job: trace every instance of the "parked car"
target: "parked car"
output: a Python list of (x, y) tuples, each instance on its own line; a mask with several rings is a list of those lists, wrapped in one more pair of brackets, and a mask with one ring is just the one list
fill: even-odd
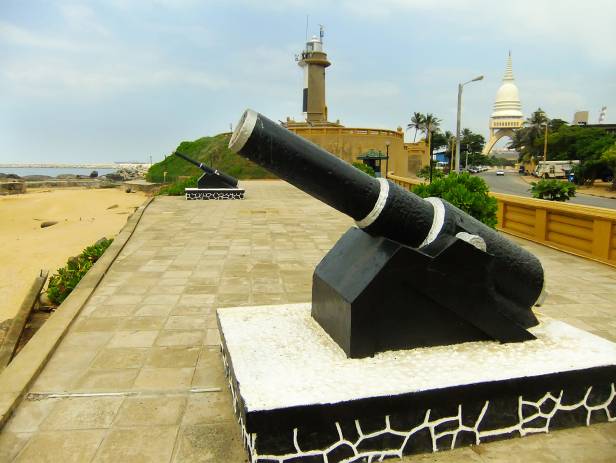
[(470, 173), (475, 174), (480, 172), (481, 171), (480, 168), (473, 166), (471, 166), (468, 170)]
[(496, 171), (496, 175), (499, 176), (504, 176), (505, 174), (504, 170), (499, 169), (499, 170)]

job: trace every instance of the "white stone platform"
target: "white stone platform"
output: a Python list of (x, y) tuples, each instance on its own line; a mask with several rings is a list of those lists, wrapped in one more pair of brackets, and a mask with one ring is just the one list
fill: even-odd
[(378, 396), (388, 396), (455, 386), (533, 376), (612, 365), (616, 365), (616, 344), (559, 321), (542, 316), (540, 325), (530, 329), (538, 340), (521, 343), (505, 344), (484, 341), (403, 351), (391, 351), (378, 354), (372, 358), (348, 359), (343, 351), (310, 316), (310, 303), (287, 305), (227, 308), (218, 310), (219, 323), (232, 361), (237, 381), (241, 384), (242, 397), (248, 410), (267, 410), (302, 405), (333, 403)]
[(251, 463), (267, 463), (275, 461), (342, 463), (380, 461), (384, 458), (446, 449), (604, 421), (616, 421), (616, 344), (556, 320), (540, 316), (540, 325), (531, 329), (537, 340), (505, 344), (489, 341), (380, 353), (371, 358), (349, 359), (343, 351), (310, 316), (310, 304), (226, 308), (217, 310), (224, 361), (236, 412)]

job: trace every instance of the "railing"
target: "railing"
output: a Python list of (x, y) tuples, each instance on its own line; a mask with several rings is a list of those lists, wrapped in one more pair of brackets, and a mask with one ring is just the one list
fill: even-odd
[(543, 244), (554, 248), (616, 266), (616, 211), (603, 208), (562, 203), (497, 193), (491, 193), (498, 199), (498, 228), (505, 232)]
[[(540, 243), (553, 248), (608, 264), (616, 267), (616, 211), (609, 209), (548, 201), (499, 193), (490, 193), (498, 200), (498, 229), (504, 232)], [(423, 181), (389, 174), (388, 178), (397, 184), (407, 189)]]
[(292, 132), (312, 135), (325, 134), (335, 134), (340, 135), (345, 134), (362, 135), (366, 135), (370, 136), (375, 135), (403, 138), (403, 133), (392, 130), (383, 129), (361, 128), (333, 127), (292, 127), (286, 127)]

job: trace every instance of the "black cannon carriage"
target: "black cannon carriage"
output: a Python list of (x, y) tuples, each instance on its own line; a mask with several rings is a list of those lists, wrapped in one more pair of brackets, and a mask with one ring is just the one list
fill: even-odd
[(199, 178), (197, 182), (197, 188), (185, 188), (186, 200), (208, 200), (243, 199), (245, 190), (238, 187), (238, 180), (231, 176), (219, 170), (210, 168), (204, 164), (194, 160), (182, 153), (175, 151), (175, 155), (194, 165), (204, 172)]

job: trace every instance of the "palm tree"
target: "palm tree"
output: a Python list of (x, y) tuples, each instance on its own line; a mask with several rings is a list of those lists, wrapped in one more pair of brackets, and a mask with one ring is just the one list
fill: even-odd
[(544, 136), (546, 125), (549, 125), (549, 120), (543, 109), (539, 108), (524, 122), (524, 126), (516, 132), (510, 146), (516, 148), (520, 153), (520, 160), (527, 162), (536, 161), (542, 152), (542, 147), (536, 146), (536, 141)]
[(411, 118), (411, 123), (408, 124), (407, 127), (408, 130), (414, 129), (415, 131), (413, 141), (414, 142), (416, 141), (416, 137), (417, 133), (421, 128), (425, 117), (422, 113), (416, 112), (414, 112)]
[(426, 135), (427, 138), (429, 132), (434, 132), (438, 130), (441, 122), (441, 120), (431, 113), (429, 113), (424, 116), (422, 124), (420, 128)]

